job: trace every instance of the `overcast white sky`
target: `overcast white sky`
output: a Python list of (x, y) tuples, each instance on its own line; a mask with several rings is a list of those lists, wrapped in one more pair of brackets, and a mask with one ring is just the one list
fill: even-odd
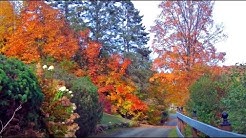
[[(215, 4), (214, 9), (213, 16), (215, 23), (223, 23), (224, 27), (224, 31), (228, 36), (227, 40), (223, 42), (221, 42), (215, 45), (218, 51), (225, 52), (226, 52), (226, 61), (222, 64), (225, 65), (233, 65), (238, 62), (241, 63), (246, 63), (246, 15), (245, 17), (246, 11), (246, 1), (216, 1)], [(136, 8), (140, 11), (140, 15), (144, 15), (143, 19), (143, 23), (145, 26), (147, 31), (151, 28), (149, 27), (154, 25), (154, 21), (159, 14), (160, 14), (161, 10), (158, 6), (158, 4), (162, 1), (132, 1), (134, 4), (135, 8)], [(149, 45), (150, 45), (152, 41), (153, 35), (150, 35), (150, 40), (148, 44)]]

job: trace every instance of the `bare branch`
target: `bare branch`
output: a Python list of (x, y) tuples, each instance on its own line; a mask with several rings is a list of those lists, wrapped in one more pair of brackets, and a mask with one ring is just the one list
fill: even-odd
[(1, 130), (0, 133), (1, 136), (2, 133), (8, 125), (13, 119), (15, 115), (16, 112), (22, 108), (22, 104), (20, 104), (15, 110), (12, 116), (7, 123), (3, 126), (2, 122), (0, 119), (2, 128)]

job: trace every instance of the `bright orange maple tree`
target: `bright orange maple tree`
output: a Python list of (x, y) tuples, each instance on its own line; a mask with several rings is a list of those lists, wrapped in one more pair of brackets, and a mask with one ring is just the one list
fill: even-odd
[[(147, 105), (138, 98), (134, 93), (137, 90), (134, 84), (126, 74), (127, 67), (132, 63), (129, 59), (124, 58), (120, 55), (115, 54), (108, 57), (99, 57), (100, 51), (102, 46), (99, 42), (88, 39), (90, 31), (87, 29), (82, 30), (84, 31), (79, 32), (82, 44), (80, 51), (80, 55), (82, 62), (82, 71), (80, 69), (80, 73), (81, 72), (87, 72), (82, 74), (90, 76), (92, 80), (99, 88), (98, 92), (100, 97), (101, 102), (105, 103), (104, 107), (104, 111), (111, 113), (119, 113), (128, 117), (131, 116), (144, 116), (144, 113), (147, 109)], [(79, 73), (79, 71), (75, 72)]]
[(69, 29), (67, 24), (63, 16), (59, 11), (54, 9), (42, 1), (27, 1), (24, 8), (21, 12), (20, 17), (20, 23), (17, 27), (15, 31), (11, 36), (8, 41), (4, 49), (3, 53), (8, 56), (15, 57), (27, 63), (35, 62), (39, 61), (43, 58), (52, 57), (58, 60), (66, 59), (70, 59), (75, 53), (78, 48), (78, 42), (73, 33), (71, 29)]
[(222, 26), (215, 26), (212, 17), (212, 13), (214, 2), (210, 1), (171, 1), (167, 0), (162, 2), (161, 2), (159, 6), (162, 10), (159, 18), (155, 21), (155, 25), (151, 27), (151, 32), (155, 34), (152, 46), (153, 50), (157, 55), (157, 57), (154, 61), (153, 68), (161, 72), (154, 75), (152, 81), (156, 78), (161, 76), (163, 85), (169, 85), (168, 89), (169, 94), (172, 98), (170, 99), (176, 99), (174, 102), (179, 105), (184, 105), (189, 97), (188, 87), (206, 70), (208, 66), (213, 66), (217, 65), (220, 61), (224, 61), (225, 53), (221, 52), (216, 52), (214, 44), (227, 36), (223, 34), (223, 30)]
[(15, 28), (18, 23), (18, 19), (17, 16), (14, 11), (13, 5), (8, 1), (0, 1), (0, 32), (0, 54), (3, 50), (5, 49), (3, 49), (6, 44), (7, 40), (8, 42), (8, 36), (9, 38), (11, 34), (13, 34)]
[(97, 84), (99, 87), (99, 94), (102, 96), (106, 96), (106, 99), (110, 101), (112, 105), (110, 110), (114, 113), (118, 112), (119, 113), (127, 117), (133, 116), (134, 117), (140, 117), (140, 118), (144, 116), (144, 112), (147, 111), (147, 105), (138, 98), (134, 93), (136, 90), (135, 84), (127, 77), (126, 72), (125, 72), (130, 63), (131, 63), (129, 59), (125, 59), (123, 58), (119, 55), (114, 55), (108, 60), (107, 67), (108, 73), (106, 74), (102, 74), (97, 77)]

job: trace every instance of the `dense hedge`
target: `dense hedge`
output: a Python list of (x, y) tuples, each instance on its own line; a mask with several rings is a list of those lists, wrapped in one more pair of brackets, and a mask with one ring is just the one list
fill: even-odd
[(78, 113), (80, 117), (74, 121), (80, 126), (78, 127), (80, 127), (78, 131), (76, 131), (76, 136), (79, 137), (83, 137), (87, 136), (95, 131), (97, 123), (101, 120), (102, 116), (102, 107), (98, 99), (97, 87), (92, 83), (89, 77), (81, 77), (83, 78), (78, 78), (72, 81), (73, 86), (72, 84), (71, 90), (73, 91), (74, 95), (73, 99), (72, 97), (72, 102), (76, 104), (77, 109), (74, 111)]
[(190, 88), (190, 98), (187, 105), (188, 110), (191, 114), (194, 109), (197, 113), (198, 119), (199, 120), (205, 123), (210, 124), (214, 126), (217, 126), (220, 120), (220, 116), (219, 115), (221, 111), (221, 106), (220, 108), (221, 102), (221, 101), (219, 97), (220, 93), (217, 83), (221, 80), (218, 78), (216, 79), (212, 76), (207, 74), (203, 76), (193, 84)]
[[(37, 127), (39, 117), (38, 112), (44, 97), (38, 84), (37, 78), (34, 74), (25, 64), (20, 61), (0, 55), (0, 110), (0, 119), (5, 125), (13, 114), (16, 108), (22, 103), (22, 108), (16, 114), (14, 119), (18, 125), (22, 130), (31, 122), (35, 123)], [(5, 135), (10, 135), (6, 133), (8, 129), (6, 129)], [(13, 133), (12, 131), (8, 133)], [(11, 124), (8, 126), (11, 127)], [(21, 130), (19, 129), (15, 131)]]
[(221, 122), (221, 115), (222, 111), (226, 111), (229, 116), (228, 118), (230, 123), (232, 124), (232, 128), (234, 132), (239, 133), (246, 134), (246, 120), (245, 116), (246, 112), (246, 65), (242, 64), (241, 65), (237, 65), (227, 72), (222, 75), (208, 74), (203, 76), (193, 84), (190, 88), (190, 99), (187, 105), (187, 108), (190, 114), (191, 114), (193, 110), (197, 111), (198, 120), (215, 126), (219, 126)]
[(224, 107), (225, 105), (225, 110), (228, 112), (229, 116), (229, 121), (232, 125), (233, 131), (237, 132), (238, 133), (246, 134), (246, 116), (245, 118), (246, 112), (246, 65), (239, 65), (234, 72), (228, 75), (228, 80), (230, 83), (229, 88), (227, 94), (222, 100)]

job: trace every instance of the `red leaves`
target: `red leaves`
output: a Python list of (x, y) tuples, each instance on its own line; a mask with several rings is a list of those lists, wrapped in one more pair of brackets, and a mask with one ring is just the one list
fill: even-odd
[(89, 38), (89, 34), (90, 32), (89, 28), (88, 28), (84, 29), (84, 30), (79, 32), (81, 38), (84, 39), (88, 39)]
[[(136, 89), (132, 82), (128, 79), (126, 79), (127, 77), (128, 76), (124, 73), (131, 62), (129, 59), (125, 59), (123, 58), (119, 55), (113, 55), (108, 59), (106, 63), (106, 67), (102, 65), (98, 64), (95, 63), (96, 60), (92, 60), (94, 61), (94, 66), (98, 66), (98, 68), (105, 68), (105, 72), (100, 72), (96, 71), (95, 74), (93, 81), (99, 87), (98, 91), (104, 101), (105, 105), (104, 106), (105, 111), (110, 112), (119, 112), (122, 113), (126, 111), (133, 114), (134, 111), (144, 111), (147, 109), (147, 105), (144, 103), (135, 95), (133, 93)], [(110, 111), (109, 110), (109, 105), (111, 105)], [(124, 77), (125, 79), (122, 78)]]
[(171, 7), (171, 1), (165, 1), (165, 2), (164, 6), (167, 7)]
[(132, 103), (131, 110), (134, 111), (146, 111), (148, 107), (147, 106), (146, 104), (142, 102), (139, 98), (134, 95), (130, 95), (132, 96), (128, 96), (130, 101), (132, 101), (133, 105)]
[(98, 90), (99, 94), (100, 93), (108, 92), (114, 90), (114, 86), (112, 85), (107, 85), (103, 87), (100, 87)]

